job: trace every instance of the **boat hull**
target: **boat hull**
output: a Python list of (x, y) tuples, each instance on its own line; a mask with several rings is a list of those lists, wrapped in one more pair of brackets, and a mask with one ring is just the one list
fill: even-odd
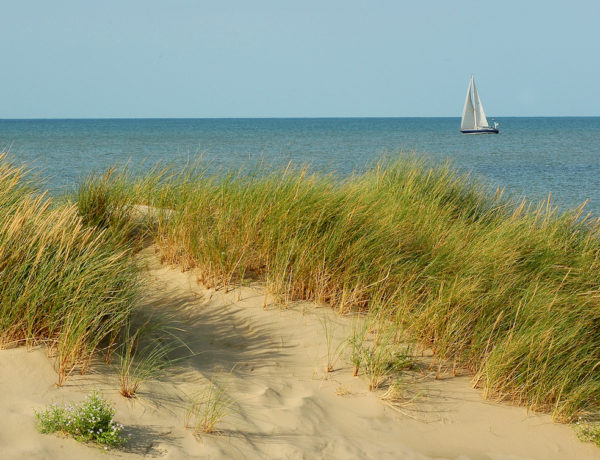
[(495, 128), (486, 128), (482, 129), (470, 129), (460, 130), (461, 133), (466, 134), (498, 134), (499, 130)]

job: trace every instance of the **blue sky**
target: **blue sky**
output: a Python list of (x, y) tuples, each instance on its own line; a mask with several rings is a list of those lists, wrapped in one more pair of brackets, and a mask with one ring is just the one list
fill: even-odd
[(161, 117), (454, 116), (460, 116), (470, 73), (474, 73), (486, 112), (491, 116), (555, 116), (600, 115), (600, 1), (454, 1), (450, 0), (392, 1), (292, 1), (108, 0), (46, 1), (20, 0), (1, 4), (0, 47), (3, 65), (0, 74), (0, 118)]

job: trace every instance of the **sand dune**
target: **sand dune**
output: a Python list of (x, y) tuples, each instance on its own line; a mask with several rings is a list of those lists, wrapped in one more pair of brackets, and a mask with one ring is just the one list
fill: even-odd
[[(334, 334), (333, 345), (342, 342), (349, 332), (352, 320), (336, 316), (330, 309), (309, 304), (295, 304), (284, 310), (272, 305), (263, 308), (265, 297), (259, 287), (245, 287), (228, 293), (206, 290), (197, 285), (193, 274), (160, 266), (151, 252), (146, 252), (150, 277), (143, 310), (146, 314), (165, 312), (185, 328), (177, 334), (195, 352), (167, 377), (144, 385), (138, 399), (128, 400), (119, 395), (116, 373), (109, 365), (97, 364), (88, 376), (73, 375), (62, 388), (55, 387), (56, 375), (44, 349), (8, 349), (0, 352), (0, 441), (1, 458), (134, 458), (142, 456), (173, 459), (200, 458), (372, 458), (504, 460), (525, 459), (600, 459), (600, 448), (579, 442), (570, 427), (553, 423), (549, 416), (530, 414), (524, 409), (482, 400), (480, 392), (471, 388), (469, 376), (434, 380), (434, 372), (417, 371), (407, 376), (406, 389), (408, 401), (394, 409), (370, 392), (364, 377), (352, 377), (352, 368), (339, 359), (333, 373), (325, 373), (327, 348), (322, 319), (330, 321)], [(132, 438), (123, 449), (105, 452), (60, 436), (39, 434), (34, 427), (33, 411), (54, 402), (77, 401), (96, 387), (116, 406), (116, 419), (125, 425)], [(218, 427), (218, 434), (196, 436), (182, 425), (188, 397), (202, 390), (210, 379), (221, 382), (235, 402), (230, 413)]]

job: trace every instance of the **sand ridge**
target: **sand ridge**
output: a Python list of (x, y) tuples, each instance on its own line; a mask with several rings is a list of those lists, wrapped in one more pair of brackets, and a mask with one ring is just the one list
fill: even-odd
[[(194, 353), (166, 377), (143, 385), (139, 397), (130, 401), (119, 395), (115, 369), (98, 363), (89, 375), (73, 375), (61, 389), (55, 386), (56, 374), (43, 348), (0, 350), (0, 447), (3, 458), (133, 458), (146, 457), (176, 459), (195, 458), (268, 458), (279, 459), (328, 458), (505, 460), (526, 459), (600, 459), (600, 448), (579, 442), (570, 427), (553, 423), (549, 416), (528, 413), (525, 409), (483, 400), (479, 391), (472, 389), (468, 375), (439, 381), (426, 374), (410, 377), (406, 389), (415, 399), (394, 410), (369, 391), (364, 377), (352, 377), (352, 367), (340, 358), (333, 373), (326, 373), (327, 349), (323, 321), (330, 323), (335, 347), (349, 335), (352, 320), (340, 317), (328, 308), (301, 302), (282, 309), (272, 304), (263, 309), (265, 296), (259, 286), (239, 288), (229, 292), (207, 290), (198, 285), (194, 274), (160, 265), (152, 250), (142, 252), (148, 265), (148, 283), (142, 310), (147, 314), (166, 313), (183, 329), (177, 333)], [(132, 438), (123, 449), (106, 452), (59, 436), (38, 434), (35, 429), (33, 411), (54, 402), (79, 401), (92, 389), (99, 389), (116, 407), (116, 419), (125, 425)], [(230, 413), (218, 427), (219, 434), (196, 436), (182, 424), (189, 397), (202, 390), (211, 379), (223, 383), (234, 402)]]

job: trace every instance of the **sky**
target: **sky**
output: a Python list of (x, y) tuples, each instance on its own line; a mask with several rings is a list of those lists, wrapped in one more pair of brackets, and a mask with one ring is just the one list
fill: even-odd
[(397, 1), (175, 0), (23, 0), (15, 1), (1, 0), (0, 51), (0, 118), (225, 117), (387, 117), (460, 116), (470, 75), (474, 74), (487, 116), (600, 116), (600, 1), (519, 0), (490, 1), (434, 0)]

